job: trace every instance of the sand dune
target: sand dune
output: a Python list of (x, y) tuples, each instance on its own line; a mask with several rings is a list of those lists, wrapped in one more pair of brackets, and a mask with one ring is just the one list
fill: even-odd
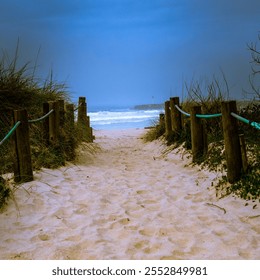
[(218, 200), (216, 196), (213, 184), (220, 174), (212, 173), (189, 165), (190, 159), (175, 151), (167, 152), (167, 148), (159, 141), (144, 144), (141, 138), (144, 132), (141, 128), (116, 131), (96, 131), (96, 142), (89, 147), (82, 146), (75, 164), (69, 163), (64, 167), (54, 170), (43, 169), (34, 173), (35, 181), (21, 185), (15, 192), (15, 202), (11, 200), (0, 216), (0, 259), (260, 259), (260, 202), (249, 202), (245, 207), (245, 201), (231, 196)]

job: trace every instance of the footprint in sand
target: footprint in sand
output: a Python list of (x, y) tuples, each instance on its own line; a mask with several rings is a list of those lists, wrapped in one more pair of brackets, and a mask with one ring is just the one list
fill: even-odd
[(65, 240), (65, 241), (80, 242), (82, 240), (82, 236), (80, 235), (72, 235), (74, 236), (70, 236), (63, 240)]
[(46, 234), (41, 234), (38, 236), (40, 240), (45, 241), (51, 240), (50, 239), (50, 237)]
[(155, 233), (155, 232), (154, 228), (147, 228), (145, 229), (139, 230), (139, 234), (143, 235), (144, 236), (149, 236), (150, 237), (154, 235)]
[(148, 246), (143, 249), (143, 252), (146, 254), (152, 254), (157, 252), (160, 251), (161, 247), (162, 247), (161, 244), (153, 244), (152, 246)]
[(194, 203), (200, 202), (204, 201), (202, 199), (202, 192), (198, 192), (196, 193), (191, 193), (187, 194), (184, 198), (186, 200), (190, 200)]
[(130, 219), (128, 218), (123, 218), (119, 220), (119, 223), (123, 225), (127, 225), (130, 221)]
[(77, 209), (75, 210), (74, 211), (75, 214), (80, 215), (86, 214), (88, 212), (87, 207), (87, 205), (85, 204), (79, 204)]
[(110, 229), (114, 229), (122, 227), (120, 226), (123, 225), (128, 225), (130, 223), (130, 219), (128, 218), (123, 218), (119, 220), (116, 220), (115, 222), (111, 224)]
[(137, 190), (136, 193), (139, 194), (146, 194), (147, 192), (147, 190)]
[(147, 240), (144, 240), (134, 243), (134, 245), (133, 245), (135, 249), (142, 249), (146, 246), (148, 246), (150, 242)]
[(160, 228), (158, 232), (158, 235), (161, 237), (166, 236), (170, 236), (173, 232), (173, 228)]
[(13, 255), (15, 256), (11, 256), (7, 259), (14, 260), (29, 260), (33, 259), (29, 257), (26, 252), (22, 252), (18, 254)]
[(146, 200), (138, 202), (139, 205), (143, 208), (148, 208), (150, 210), (156, 210), (160, 209), (160, 203), (159, 205), (158, 201), (149, 199), (146, 199)]

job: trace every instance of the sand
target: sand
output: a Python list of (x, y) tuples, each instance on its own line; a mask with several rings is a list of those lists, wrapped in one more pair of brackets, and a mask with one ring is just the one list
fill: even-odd
[(10, 200), (0, 215), (0, 259), (104, 259), (193, 259), (260, 259), (260, 202), (247, 201), (231, 196), (217, 199), (214, 185), (221, 174), (202, 170), (190, 164), (191, 160), (187, 154), (171, 151), (161, 142), (144, 143), (142, 139), (144, 129), (129, 129), (114, 131), (95, 131), (96, 139), (94, 144), (81, 146), (76, 163), (69, 163), (64, 167), (55, 170), (43, 169), (34, 173), (35, 181), (20, 185), (14, 193), (15, 200)]

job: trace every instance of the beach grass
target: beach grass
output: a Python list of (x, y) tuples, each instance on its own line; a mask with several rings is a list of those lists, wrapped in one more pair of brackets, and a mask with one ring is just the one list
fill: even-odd
[[(17, 44), (17, 48), (13, 59), (9, 59), (9, 57), (4, 51), (0, 60), (0, 123), (1, 127), (0, 132), (0, 138), (3, 139), (13, 125), (13, 110), (26, 109), (28, 114), (28, 119), (35, 119), (42, 116), (42, 103), (50, 101), (54, 101), (62, 99), (69, 103), (70, 97), (66, 83), (61, 83), (54, 80), (52, 70), (44, 81), (36, 76), (36, 66), (29, 63), (21, 64), (19, 60), (19, 44)], [(72, 160), (75, 156), (76, 145), (80, 140), (78, 130), (70, 131), (68, 125), (65, 120), (65, 128), (58, 145), (52, 146), (46, 146), (43, 141), (41, 123), (34, 123), (30, 124), (30, 136), (33, 168), (38, 169), (42, 167), (55, 168), (64, 164), (66, 160)], [(12, 172), (13, 166), (12, 141), (9, 139), (0, 146), (0, 176), (4, 174)], [(2, 181), (0, 192), (0, 196), (5, 198), (9, 194)]]
[[(246, 142), (246, 146), (248, 157), (248, 168), (247, 172), (242, 174), (241, 178), (238, 182), (231, 184), (227, 183), (226, 173), (227, 169), (225, 158), (225, 151), (223, 137), (222, 122), (221, 118), (215, 118), (205, 121), (208, 145), (208, 153), (200, 159), (199, 165), (212, 171), (223, 172), (222, 178), (217, 186), (217, 191), (221, 196), (233, 193), (245, 199), (253, 199), (260, 198), (260, 149), (259, 145), (260, 131), (239, 121), (238, 124), (239, 133), (244, 134)], [(187, 96), (181, 104), (183, 111), (190, 112), (192, 106), (197, 105), (201, 106), (203, 114), (212, 114), (221, 112), (221, 102), (229, 99), (229, 90), (227, 82), (224, 75), (221, 83), (214, 76), (212, 81), (196, 82), (193, 81), (190, 85), (186, 85), (187, 92)], [(173, 149), (181, 145), (188, 150), (191, 150), (191, 139), (190, 118), (183, 117), (183, 128), (180, 135), (171, 134), (166, 137), (164, 133), (165, 131), (164, 124), (157, 123), (153, 129), (149, 130), (144, 138), (147, 141), (152, 141), (164, 135), (167, 143)], [(238, 102), (238, 114), (248, 119), (260, 123), (260, 103), (254, 99), (245, 102), (241, 101)]]

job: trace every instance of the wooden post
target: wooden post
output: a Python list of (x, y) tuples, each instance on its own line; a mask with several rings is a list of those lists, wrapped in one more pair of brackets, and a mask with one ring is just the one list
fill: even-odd
[(243, 172), (246, 173), (248, 168), (248, 163), (246, 149), (245, 139), (244, 134), (240, 134), (239, 137), (241, 150), (242, 162)]
[(159, 116), (159, 123), (160, 127), (163, 127), (165, 123), (165, 114), (161, 113)]
[(70, 130), (71, 128), (74, 129), (75, 120), (74, 119), (74, 105), (72, 104), (67, 104), (66, 107), (66, 120), (68, 124)]
[(192, 150), (193, 162), (197, 162), (200, 160), (204, 153), (204, 134), (203, 127), (201, 119), (196, 117), (196, 114), (201, 114), (201, 106), (193, 106), (191, 109), (191, 136)]
[(222, 119), (224, 139), (225, 148), (225, 152), (227, 164), (227, 177), (229, 182), (232, 183), (236, 182), (241, 177), (242, 163), (241, 150), (240, 145), (237, 125), (237, 121), (231, 114), (230, 112), (237, 113), (236, 105), (236, 101), (229, 101), (227, 102), (222, 102), (221, 105)]
[(170, 136), (172, 131), (171, 122), (171, 118), (170, 105), (170, 101), (166, 101), (165, 104), (165, 129), (166, 137), (169, 137)]
[(90, 117), (88, 116), (86, 116), (86, 135), (87, 133), (86, 138), (87, 141), (92, 143), (93, 141), (93, 130), (90, 125)]
[(90, 125), (90, 117), (88, 116), (86, 116), (86, 125), (89, 129)]
[(59, 137), (60, 123), (59, 104), (57, 101), (53, 101), (55, 102), (49, 102), (49, 107), (50, 111), (52, 108), (54, 111), (49, 117), (49, 136), (50, 142), (54, 143), (58, 141)]
[(175, 105), (179, 106), (179, 97), (172, 97), (171, 99), (170, 97), (170, 102), (171, 116), (171, 120), (172, 130), (176, 135), (177, 137), (180, 136), (181, 132), (182, 126), (181, 114), (175, 106)]
[(200, 121), (202, 122), (203, 136), (203, 155), (206, 156), (208, 152), (208, 143), (207, 128), (206, 121), (207, 120), (203, 119)]
[(65, 120), (65, 104), (64, 100), (59, 100), (57, 101), (59, 105), (59, 112), (60, 124), (59, 124), (62, 129), (64, 128)]
[(79, 128), (80, 137), (85, 140), (86, 140), (87, 136), (86, 127), (86, 98), (84, 97), (79, 97), (79, 99), (78, 104), (79, 102), (78, 113), (77, 124)]
[(71, 160), (75, 159), (76, 154), (75, 153), (76, 140), (75, 139), (75, 128), (74, 109), (74, 105), (72, 104), (67, 104), (66, 107), (66, 121), (67, 125), (66, 128), (68, 133), (67, 134), (67, 143), (68, 147), (65, 151), (66, 157), (67, 160)]
[(86, 98), (84, 97), (79, 97), (79, 101), (78, 116), (78, 124), (85, 125), (86, 123), (86, 115), (87, 111), (86, 106)]
[[(49, 138), (50, 140), (49, 131), (49, 117), (48, 117), (43, 120), (42, 128), (43, 130), (43, 140), (46, 146), (50, 145), (49, 144)], [(43, 104), (43, 115), (45, 115), (50, 111), (49, 107), (50, 107), (48, 102), (44, 103)]]
[(15, 182), (28, 182), (33, 180), (33, 174), (31, 158), (31, 152), (29, 140), (29, 129), (27, 111), (25, 110), (14, 110), (14, 123), (20, 121), (21, 123), (16, 130), (14, 134), (14, 153), (15, 157), (14, 158), (14, 178)]

